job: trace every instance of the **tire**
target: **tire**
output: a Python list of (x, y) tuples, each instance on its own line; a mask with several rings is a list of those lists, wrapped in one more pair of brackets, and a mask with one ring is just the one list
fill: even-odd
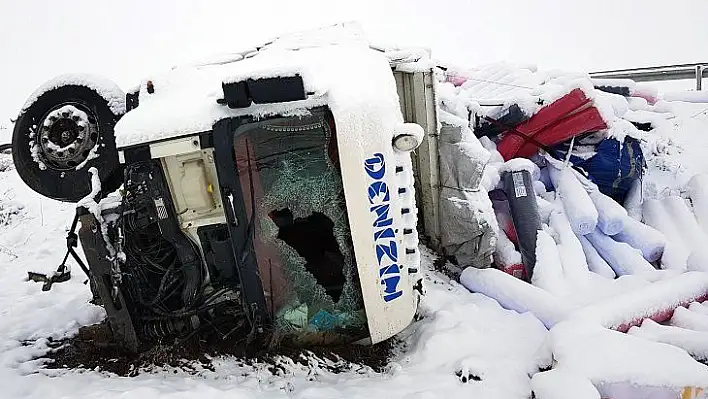
[[(91, 191), (91, 176), (88, 171), (92, 166), (97, 168), (102, 185), (102, 193), (106, 194), (115, 191), (122, 182), (122, 168), (119, 163), (114, 136), (114, 126), (122, 115), (115, 115), (111, 110), (106, 99), (90, 88), (78, 85), (63, 85), (47, 91), (40, 95), (35, 102), (23, 111), (16, 121), (12, 141), (12, 153), (17, 172), (25, 183), (37, 193), (50, 198), (67, 202), (76, 202), (88, 195)], [(92, 151), (96, 151), (97, 156), (92, 157)]]

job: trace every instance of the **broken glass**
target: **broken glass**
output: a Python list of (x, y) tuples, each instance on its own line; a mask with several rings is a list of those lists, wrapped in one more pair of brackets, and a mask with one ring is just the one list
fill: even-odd
[(251, 217), (252, 202), (255, 198), (255, 227), (254, 246), (266, 297), (272, 316), (280, 333), (337, 333), (358, 337), (366, 335), (366, 319), (356, 269), (337, 153), (336, 138), (331, 125), (321, 112), (305, 117), (295, 117), (257, 123), (235, 138), (234, 145), (237, 166), (249, 220)]

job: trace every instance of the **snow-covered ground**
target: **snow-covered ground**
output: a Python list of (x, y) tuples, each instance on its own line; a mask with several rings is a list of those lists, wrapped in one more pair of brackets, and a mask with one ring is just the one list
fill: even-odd
[[(529, 314), (523, 315), (503, 309), (494, 301), (479, 294), (471, 294), (461, 286), (434, 272), (427, 272), (427, 294), (422, 306), (422, 318), (401, 335), (403, 343), (385, 373), (375, 373), (369, 369), (353, 370), (335, 375), (313, 364), (309, 367), (283, 361), (285, 373), (274, 375), (263, 365), (248, 366), (233, 358), (214, 359), (215, 370), (189, 372), (178, 370), (161, 370), (144, 373), (132, 378), (91, 371), (44, 369), (42, 360), (33, 360), (48, 351), (47, 338), (58, 339), (76, 334), (80, 326), (99, 322), (105, 316), (102, 308), (89, 304), (90, 292), (78, 267), (74, 264), (73, 277), (69, 282), (54, 285), (50, 292), (41, 292), (41, 284), (26, 281), (28, 270), (48, 273), (55, 270), (65, 250), (65, 236), (73, 215), (73, 206), (45, 199), (34, 193), (23, 184), (14, 170), (9, 155), (0, 155), (0, 165), (5, 169), (0, 174), (0, 222), (6, 223), (0, 227), (0, 376), (3, 398), (220, 398), (226, 395), (231, 398), (438, 398), (527, 398), (530, 394), (530, 376), (542, 366), (550, 364), (550, 352), (540, 350), (548, 332), (539, 321)], [(432, 255), (426, 255), (424, 261), (427, 268), (432, 266)]]
[[(623, 276), (613, 281), (587, 271), (571, 276), (566, 271), (583, 265), (582, 247), (562, 239), (573, 235), (569, 222), (552, 214), (548, 230), (539, 235), (537, 274), (533, 286), (495, 270), (467, 269), (462, 280), (470, 289), (493, 294), (508, 310), (486, 295), (470, 293), (465, 287), (433, 271), (433, 255), (421, 247), (427, 292), (420, 307), (420, 319), (399, 335), (400, 342), (384, 372), (377, 373), (365, 366), (334, 374), (312, 357), (307, 366), (282, 358), (277, 372), (268, 364), (247, 364), (231, 356), (212, 359), (214, 369), (196, 367), (196, 371), (164, 368), (141, 372), (136, 377), (120, 377), (96, 370), (47, 369), (41, 357), (50, 350), (50, 342), (76, 335), (80, 327), (100, 322), (105, 316), (103, 309), (89, 303), (90, 293), (79, 268), (74, 265), (73, 279), (43, 292), (40, 284), (26, 281), (27, 271), (51, 273), (64, 255), (66, 230), (73, 218), (74, 206), (42, 198), (24, 185), (14, 169), (9, 155), (0, 154), (0, 363), (0, 382), (3, 386), (2, 398), (88, 397), (151, 398), (271, 397), (320, 398), (531, 398), (531, 388), (552, 398), (559, 388), (583, 386), (584, 397), (596, 397), (595, 387), (605, 394), (623, 391), (625, 383), (670, 385), (675, 388), (708, 386), (708, 368), (693, 360), (688, 353), (703, 360), (708, 346), (700, 343), (704, 335), (672, 335), (648, 322), (626, 334), (611, 330), (626, 322), (620, 315), (647, 317), (646, 308), (665, 310), (662, 306), (683, 304), (688, 307), (675, 313), (670, 322), (672, 327), (708, 332), (706, 305), (683, 303), (686, 298), (697, 298), (708, 286), (706, 273), (672, 271)], [(646, 101), (594, 93), (611, 133), (616, 136), (628, 135), (627, 120), (652, 123), (656, 129), (645, 134), (633, 128), (629, 129), (641, 140), (649, 168), (643, 192), (651, 199), (686, 194), (691, 177), (708, 171), (705, 153), (708, 149), (708, 104), (662, 102), (649, 106)], [(549, 103), (568, 92), (569, 82), (527, 70), (511, 77), (520, 79), (500, 85), (515, 90), (511, 94), (499, 89), (499, 82), (481, 81), (488, 90), (469, 84), (466, 88), (487, 99), (512, 98), (531, 114), (539, 108), (538, 102), (522, 100), (528, 96), (528, 86), (551, 81), (539, 95)], [(469, 104), (446, 103), (465, 125)], [(674, 299), (673, 287), (688, 291), (685, 298)], [(554, 371), (540, 373), (553, 365)]]
[[(74, 278), (66, 283), (55, 285), (50, 292), (41, 292), (41, 285), (26, 281), (27, 270), (50, 273), (56, 268), (65, 248), (65, 234), (73, 216), (73, 206), (40, 197), (25, 186), (15, 172), (9, 154), (0, 157), (0, 272), (4, 276), (0, 280), (0, 377), (4, 398), (85, 397), (115, 398), (152, 397), (157, 398), (276, 397), (314, 398), (439, 398), (530, 398), (532, 376), (553, 363), (549, 338), (559, 341), (556, 356), (571, 365), (592, 351), (579, 343), (593, 343), (599, 352), (604, 342), (614, 343), (618, 338), (603, 330), (588, 328), (581, 331), (564, 325), (551, 336), (542, 323), (529, 313), (521, 314), (503, 309), (493, 300), (480, 294), (471, 294), (462, 286), (431, 270), (433, 257), (424, 249), (427, 293), (422, 304), (421, 319), (400, 335), (402, 342), (385, 372), (376, 373), (365, 367), (334, 374), (312, 362), (307, 367), (282, 359), (283, 371), (274, 375), (265, 364), (247, 365), (237, 359), (226, 357), (213, 360), (214, 370), (202, 369), (192, 372), (174, 369), (160, 369), (142, 373), (135, 377), (119, 377), (98, 371), (46, 369), (38, 358), (48, 351), (47, 340), (73, 336), (81, 326), (99, 322), (105, 316), (102, 308), (89, 304), (90, 294), (79, 268), (74, 266)], [(672, 157), (676, 162), (661, 170), (669, 176), (657, 177), (657, 182), (666, 182), (665, 177), (673, 176), (676, 181), (685, 182), (684, 174), (708, 171), (708, 164), (701, 159), (708, 146), (708, 136), (700, 134), (708, 122), (708, 111), (703, 105), (676, 105), (675, 129), (666, 132), (675, 136)], [(554, 392), (554, 379), (566, 385), (582, 377), (562, 371), (533, 379), (536, 390)], [(679, 338), (656, 336), (647, 324), (646, 333), (634, 332), (637, 351), (644, 350), (641, 337), (674, 344)], [(674, 350), (668, 350), (669, 355), (687, 360)]]

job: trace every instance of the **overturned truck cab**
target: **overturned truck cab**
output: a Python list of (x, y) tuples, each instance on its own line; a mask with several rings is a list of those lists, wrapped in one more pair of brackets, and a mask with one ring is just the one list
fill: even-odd
[[(78, 203), (79, 237), (86, 259), (93, 293), (105, 310), (116, 342), (133, 352), (164, 339), (183, 338), (208, 329), (225, 338), (236, 334), (249, 342), (289, 340), (299, 344), (359, 343), (372, 344), (388, 339), (411, 324), (422, 292), (413, 170), (410, 153), (423, 141), (423, 127), (403, 121), (389, 60), (369, 48), (351, 44), (325, 49), (302, 50), (289, 60), (296, 65), (285, 71), (269, 72), (252, 66), (288, 50), (263, 48), (254, 58), (173, 70), (168, 79), (148, 79), (126, 97), (126, 110), (111, 108), (113, 98), (97, 84), (63, 78), (65, 84), (91, 96), (56, 95), (56, 84), (41, 88), (26, 105), (14, 133), (15, 163), (31, 171), (21, 174), (26, 183), (45, 196)], [(362, 76), (338, 89), (332, 85), (335, 76), (349, 79), (353, 72)], [(95, 153), (69, 151), (84, 145), (90, 137)], [(339, 56), (358, 61), (347, 72)], [(35, 177), (54, 172), (50, 185)], [(179, 78), (186, 90), (166, 85)], [(87, 169), (96, 167), (93, 186)], [(57, 152), (62, 152), (62, 168), (56, 165)]]
[[(179, 265), (142, 282), (146, 288), (154, 285), (159, 296), (168, 272), (177, 273), (181, 268), (182, 288), (174, 292), (175, 311), (191, 305), (197, 313), (179, 321), (181, 326), (199, 325), (207, 321), (197, 321), (199, 307), (214, 308), (222, 291), (241, 304), (237, 307), (254, 332), (266, 330), (315, 342), (368, 339), (374, 343), (388, 338), (407, 326), (416, 310), (418, 300), (414, 287), (418, 265), (416, 240), (412, 238), (417, 234), (412, 198), (412, 179), (405, 179), (400, 159), (408, 154), (396, 153), (392, 145), (395, 130), (379, 142), (366, 136), (368, 149), (357, 153), (348, 150), (366, 126), (346, 126), (339, 131), (336, 118), (325, 105), (296, 116), (255, 119), (249, 115), (218, 120), (209, 132), (121, 149), (121, 158), (125, 159), (126, 181), (122, 213), (124, 239), (134, 245), (124, 248), (127, 262), (138, 266), (159, 263), (168, 255)], [(153, 253), (157, 259), (148, 258), (154, 245), (163, 246), (173, 254)], [(147, 237), (159, 237), (165, 244), (155, 244)], [(273, 79), (271, 90), (278, 90), (278, 79)], [(142, 303), (133, 299), (130, 307), (139, 308)]]

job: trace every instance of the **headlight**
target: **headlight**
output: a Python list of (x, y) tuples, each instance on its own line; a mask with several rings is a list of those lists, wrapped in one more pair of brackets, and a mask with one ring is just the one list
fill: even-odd
[(393, 142), (393, 146), (398, 150), (404, 152), (409, 152), (415, 150), (420, 144), (416, 137), (412, 135), (406, 134), (402, 134), (394, 137)]
[(424, 131), (422, 127), (414, 123), (402, 123), (395, 130), (392, 145), (397, 151), (408, 152), (415, 150), (421, 143), (424, 135)]

